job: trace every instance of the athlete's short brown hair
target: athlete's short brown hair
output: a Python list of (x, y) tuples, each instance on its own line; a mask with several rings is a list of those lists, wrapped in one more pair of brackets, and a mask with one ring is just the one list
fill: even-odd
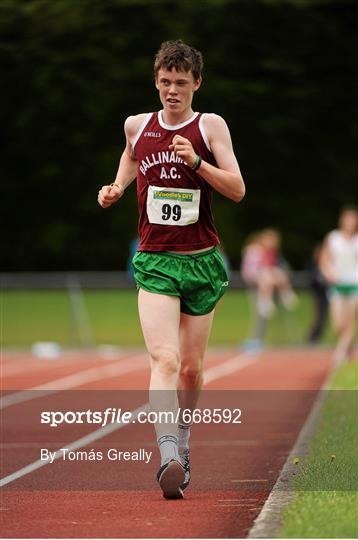
[(155, 79), (157, 76), (158, 72), (162, 67), (170, 71), (174, 68), (178, 71), (192, 72), (194, 79), (197, 80), (201, 78), (201, 74), (203, 67), (203, 61), (202, 54), (194, 48), (186, 44), (181, 40), (177, 40), (173, 41), (167, 41), (162, 43), (160, 48), (155, 57), (154, 70)]

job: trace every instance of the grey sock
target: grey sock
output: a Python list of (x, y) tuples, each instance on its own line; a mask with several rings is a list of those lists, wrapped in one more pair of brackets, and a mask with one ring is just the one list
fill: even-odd
[(179, 451), (181, 454), (184, 450), (188, 450), (189, 448), (190, 429), (192, 424), (183, 424), (179, 423), (178, 426), (178, 430), (179, 440), (178, 438)]
[(174, 459), (179, 461), (178, 444), (178, 439), (175, 435), (167, 434), (168, 435), (163, 435), (158, 438), (157, 441), (161, 456), (161, 465), (167, 464), (170, 460)]

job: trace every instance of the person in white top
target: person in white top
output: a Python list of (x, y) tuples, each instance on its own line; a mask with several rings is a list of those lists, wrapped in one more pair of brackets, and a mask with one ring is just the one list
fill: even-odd
[(338, 338), (334, 353), (335, 362), (340, 363), (352, 353), (355, 334), (358, 300), (358, 210), (353, 207), (346, 207), (341, 213), (339, 219), (339, 228), (330, 232), (325, 239), (320, 259), (320, 269), (330, 285), (330, 300), (332, 324)]

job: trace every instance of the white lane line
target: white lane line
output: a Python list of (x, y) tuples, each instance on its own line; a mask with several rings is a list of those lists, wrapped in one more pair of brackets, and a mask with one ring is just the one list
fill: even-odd
[[(115, 431), (124, 427), (129, 424), (115, 424), (109, 424), (75, 441), (66, 445), (65, 447), (72, 451), (76, 450), (84, 446), (89, 445)], [(238, 355), (233, 358), (223, 362), (221, 365), (214, 368), (210, 368), (204, 375), (209, 371), (209, 376), (210, 382), (214, 380), (222, 378), (228, 374), (227, 366), (230, 366), (230, 373), (234, 372), (232, 363), (235, 359), (236, 367), (237, 372), (248, 364), (245, 362), (241, 365), (239, 359), (244, 355)], [(0, 487), (4, 486), (40, 468), (48, 464), (48, 461), (36, 460), (36, 461), (1, 479), (0, 482)], [(131, 412), (134, 420), (141, 411), (148, 411), (150, 406), (147, 402)], [(59, 459), (62, 455), (61, 451), (57, 449), (55, 460)], [(253, 363), (258, 357), (250, 356), (250, 363)], [(210, 374), (210, 371), (216, 369), (216, 371)]]
[(231, 503), (225, 504), (222, 503), (216, 504), (213, 505), (223, 508), (238, 507), (256, 507), (254, 506), (258, 503), (252, 503), (246, 504), (248, 503), (241, 503), (239, 502), (235, 504)]
[[(138, 357), (129, 357), (125, 365), (122, 360), (108, 365), (91, 368), (57, 379), (48, 382), (25, 390), (8, 394), (0, 399), (0, 410), (4, 409), (10, 406), (27, 401), (73, 388), (115, 375), (121, 375), (132, 371), (132, 367), (133, 361), (138, 362)], [(257, 357), (243, 353), (236, 356), (216, 366), (207, 369), (204, 373), (204, 385), (242, 369), (256, 361)], [(142, 369), (143, 365), (134, 367), (133, 371)], [(144, 364), (145, 354), (141, 363)], [(36, 393), (41, 391), (41, 395)]]
[[(40, 371), (49, 371), (54, 367), (59, 369), (70, 366), (72, 362), (77, 362), (77, 367), (82, 368), (81, 364), (86, 363), (90, 361), (95, 362), (95, 368), (98, 364), (99, 359), (102, 366), (108, 364), (115, 360), (119, 361), (123, 359), (128, 358), (128, 354), (124, 355), (122, 351), (121, 353), (115, 352), (111, 353), (110, 349), (107, 353), (105, 349), (99, 347), (95, 355), (86, 357), (82, 352), (80, 357), (77, 351), (72, 353), (67, 352), (54, 362), (51, 360), (43, 360), (35, 359), (36, 363), (29, 362), (24, 358), (18, 361), (19, 365), (15, 364), (15, 361), (5, 363), (2, 359), (0, 367), (2, 378), (13, 377), (19, 374), (25, 376), (29, 374), (33, 374)], [(213, 363), (216, 359), (211, 357), (206, 360), (206, 363)], [(91, 364), (87, 367), (90, 368)]]
[[(89, 350), (84, 352), (76, 349), (63, 350), (58, 358), (54, 359), (40, 358), (32, 354), (30, 350), (25, 356), (22, 352), (21, 358), (11, 358), (11, 354), (3, 350), (1, 361), (1, 368), (5, 376), (10, 376), (14, 374), (21, 373), (27, 374), (36, 370), (42, 370), (47, 369), (55, 365), (58, 366), (67, 365), (73, 361), (82, 363), (87, 362), (90, 360), (98, 362), (99, 356), (101, 361), (105, 359), (103, 353), (101, 355), (101, 346), (98, 346), (97, 349)], [(116, 352), (117, 360), (119, 355), (124, 357), (123, 350), (117, 348)], [(111, 360), (116, 359), (112, 357)]]
[(268, 482), (268, 479), (232, 479), (231, 482), (234, 483), (245, 483), (262, 482)]
[[(192, 441), (191, 446), (192, 448), (201, 447), (205, 447), (205, 448), (210, 446), (219, 447), (226, 446), (224, 447), (241, 446), (255, 446), (262, 445), (262, 441), (256, 440), (258, 441), (250, 440), (246, 441), (234, 440), (228, 440), (212, 441), (205, 440), (201, 441)], [(38, 443), (26, 441), (27, 442), (10, 443), (0, 442), (0, 449), (22, 448), (38, 448)], [(53, 448), (58, 446), (59, 442), (51, 443), (46, 442), (48, 448)], [(157, 447), (157, 443), (146, 442), (146, 446), (150, 446)], [(132, 443), (125, 443), (125, 447), (131, 446)], [(137, 443), (133, 443), (134, 448)], [(66, 445), (65, 441), (63, 444)]]
[(228, 446), (262, 446), (262, 440), (243, 440), (245, 441), (239, 440), (205, 440), (203, 441), (194, 441), (190, 444), (194, 447), (198, 447), (219, 446), (217, 447), (223, 446), (227, 447)]
[(81, 386), (99, 380), (111, 377), (125, 374), (142, 369), (148, 364), (145, 355), (138, 357), (128, 357), (126, 361), (122, 360), (103, 366), (99, 366), (80, 371), (70, 375), (24, 390), (5, 395), (0, 400), (0, 410), (10, 406), (49, 395)]
[(241, 502), (247, 504), (251, 504), (257, 502), (257, 499), (255, 499), (252, 497), (248, 498), (250, 499), (242, 498), (238, 498), (238, 497), (235, 499), (218, 499), (218, 502)]
[(1, 365), (2, 377), (7, 378), (13, 377), (17, 375), (22, 375), (25, 377), (36, 372), (41, 372), (49, 371), (53, 368), (61, 369), (62, 368), (69, 367), (75, 361), (79, 368), (86, 363), (91, 367), (91, 362), (94, 363), (94, 367), (100, 363), (104, 365), (113, 361), (128, 357), (128, 355), (117, 355), (117, 357), (106, 358), (99, 354), (94, 358), (90, 356), (87, 358), (82, 356), (81, 358), (74, 356), (62, 356), (55, 360), (46, 360), (48, 359), (37, 360), (36, 363), (26, 363), (22, 361), (21, 365)]
[(27, 369), (24, 369), (24, 365), (17, 366), (15, 365), (13, 366), (11, 365), (7, 367), (3, 366), (1, 370), (3, 378), (8, 378), (13, 377), (19, 374), (25, 376), (32, 374), (36, 372), (49, 370), (54, 367), (61, 368), (69, 366), (68, 360), (64, 361), (60, 361), (56, 360), (56, 365), (51, 361), (39, 361), (42, 362), (38, 364), (34, 364), (31, 366), (27, 366)]
[(257, 360), (257, 356), (241, 353), (223, 363), (217, 366), (212, 367), (204, 372), (204, 385), (206, 385), (213, 381), (231, 374), (245, 368), (249, 365), (253, 364)]

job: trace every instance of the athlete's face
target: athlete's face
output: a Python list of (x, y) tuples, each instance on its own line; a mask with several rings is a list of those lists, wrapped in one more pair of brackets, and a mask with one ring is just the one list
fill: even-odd
[(357, 232), (358, 226), (358, 213), (353, 210), (346, 210), (341, 215), (339, 224), (341, 229), (348, 234), (354, 234)]
[(201, 79), (195, 81), (192, 72), (178, 71), (174, 68), (170, 71), (164, 69), (160, 69), (157, 74), (156, 83), (156, 87), (159, 91), (160, 100), (163, 105), (164, 109), (173, 114), (179, 114), (184, 112), (191, 108), (192, 99), (195, 91), (200, 87)]

